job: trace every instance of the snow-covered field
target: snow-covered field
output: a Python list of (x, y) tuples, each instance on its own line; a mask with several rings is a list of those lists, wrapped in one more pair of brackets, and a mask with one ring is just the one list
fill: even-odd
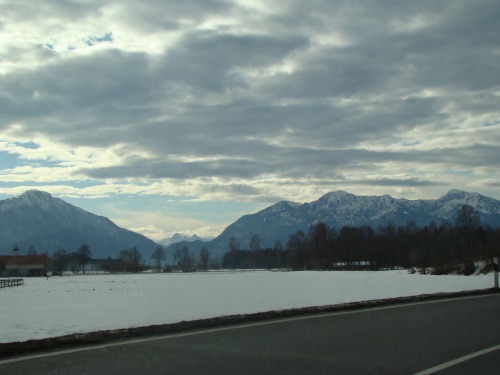
[(263, 272), (250, 272), (146, 274), (126, 275), (116, 274), (54, 277), (48, 278), (25, 278), (25, 285), (0, 289), (0, 343), (52, 337), (75, 333), (153, 325), (220, 316), (313, 306), (329, 305), (350, 302), (442, 292), (455, 292), (493, 287), (493, 276), (435, 276), (411, 274), (406, 271), (360, 272)]

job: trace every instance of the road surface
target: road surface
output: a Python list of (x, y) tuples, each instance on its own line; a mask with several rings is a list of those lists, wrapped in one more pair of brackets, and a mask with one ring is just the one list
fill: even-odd
[(277, 320), (237, 326), (120, 342), (103, 345), (0, 361), (0, 373), (5, 375), (26, 374), (104, 374), (108, 375), (141, 374), (397, 374), (473, 374), (500, 374), (500, 294), (398, 305)]

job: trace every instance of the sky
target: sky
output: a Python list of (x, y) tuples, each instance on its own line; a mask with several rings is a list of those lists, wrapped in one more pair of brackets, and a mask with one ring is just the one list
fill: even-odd
[(454, 188), (500, 198), (500, 5), (498, 0), (430, 0), (330, 1), (302, 0), (281, 2), (197, 0), (174, 1), (32, 0), (0, 0), (0, 200), (34, 189), (43, 190), (95, 214), (107, 216), (117, 224), (157, 240), (179, 233), (215, 236), (244, 214), (254, 213), (281, 200), (311, 202), (328, 192), (339, 190), (361, 195), (388, 195), (410, 199), (436, 199)]

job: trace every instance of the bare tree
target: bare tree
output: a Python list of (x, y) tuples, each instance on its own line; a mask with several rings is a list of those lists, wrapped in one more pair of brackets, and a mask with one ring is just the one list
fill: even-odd
[(54, 271), (61, 273), (65, 271), (67, 267), (68, 263), (68, 256), (66, 252), (62, 247), (58, 247), (55, 251), (52, 256), (52, 262)]
[(166, 258), (166, 252), (163, 246), (159, 246), (159, 247), (155, 249), (151, 256), (151, 260), (152, 259), (156, 262), (157, 268), (160, 273), (161, 269), (161, 261), (165, 260)]
[(256, 260), (257, 252), (260, 248), (261, 239), (260, 238), (258, 234), (252, 232), (250, 235), (249, 246), (249, 250), (251, 251), (253, 263), (253, 268), (255, 272), (256, 269)]
[(178, 265), (184, 273), (190, 271), (194, 260), (193, 261), (193, 256), (191, 255), (189, 247), (186, 245), (182, 246), (175, 250), (177, 251), (178, 249), (178, 254), (179, 260)]
[(199, 255), (200, 264), (203, 270), (206, 272), (207, 270), (210, 257), (209, 251), (206, 245), (204, 245), (201, 249)]
[(456, 220), (457, 225), (461, 230), (464, 237), (463, 258), (464, 265), (463, 266), (464, 274), (468, 275), (469, 274), (473, 273), (474, 267), (472, 260), (470, 258), (473, 252), (473, 246), (476, 229), (481, 225), (481, 221), (479, 213), (470, 205), (463, 205), (458, 212)]
[(238, 241), (232, 236), (229, 239), (228, 247), (227, 252), (229, 260), (231, 264), (230, 265), (233, 270), (235, 269), (235, 260), (237, 253), (240, 249)]
[(131, 267), (131, 258), (130, 251), (127, 249), (125, 249), (120, 251), (119, 256), (120, 262), (121, 260), (122, 270), (123, 272), (130, 271)]
[[(328, 250), (329, 248), (329, 227), (325, 223), (320, 221), (312, 225), (309, 230), (308, 237), (308, 255), (310, 259), (310, 264), (313, 269), (321, 269), (325, 270), (331, 268), (330, 255)], [(352, 253), (347, 253), (349, 254), (348, 258), (350, 264), (352, 261)]]
[(82, 244), (78, 249), (76, 253), (76, 257), (79, 262), (82, 266), (82, 271), (84, 275), (85, 273), (85, 266), (87, 262), (91, 259), (91, 253), (90, 246), (87, 244)]
[(276, 261), (277, 267), (279, 270), (280, 266), (280, 257), (281, 253), (283, 250), (283, 246), (281, 242), (282, 241), (276, 240), (274, 244), (274, 248), (276, 255)]
[(129, 251), (130, 255), (130, 259), (134, 272), (136, 272), (137, 273), (139, 271), (142, 258), (142, 255), (138, 248), (135, 246), (130, 250)]
[(291, 268), (298, 270), (305, 269), (307, 264), (306, 243), (305, 235), (303, 231), (299, 230), (294, 233), (295, 234), (290, 235), (288, 241), (286, 245), (287, 251), (289, 252), (291, 260)]
[(108, 273), (111, 271), (112, 267), (112, 261), (111, 257), (107, 256), (109, 257), (103, 262), (99, 266), (101, 270), (107, 273)]

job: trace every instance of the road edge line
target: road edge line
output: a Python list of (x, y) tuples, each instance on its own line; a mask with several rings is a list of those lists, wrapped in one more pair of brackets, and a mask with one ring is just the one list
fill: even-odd
[(500, 344), (492, 347), (460, 357), (433, 367), (419, 372), (413, 375), (429, 375), (461, 363), (480, 356), (486, 354), (490, 353), (497, 350), (500, 350)]

